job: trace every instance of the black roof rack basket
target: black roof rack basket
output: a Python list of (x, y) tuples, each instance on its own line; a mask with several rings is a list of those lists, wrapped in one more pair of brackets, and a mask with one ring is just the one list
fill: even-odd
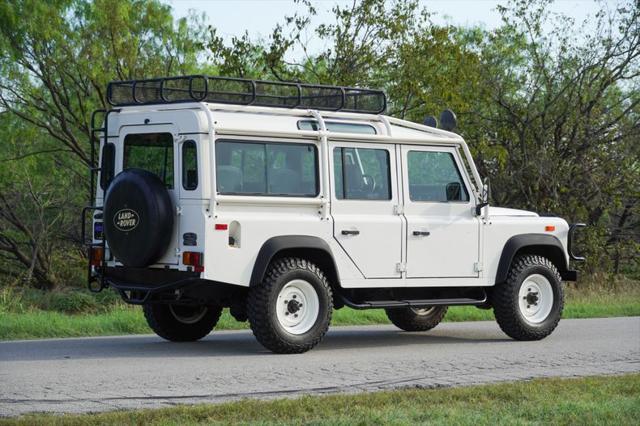
[(107, 88), (107, 100), (113, 106), (124, 106), (192, 102), (209, 102), (214, 103), (308, 109), (376, 114), (384, 112), (386, 108), (386, 95), (380, 90), (335, 86), (306, 84), (291, 82), (278, 82), (200, 75), (148, 79), (110, 82)]

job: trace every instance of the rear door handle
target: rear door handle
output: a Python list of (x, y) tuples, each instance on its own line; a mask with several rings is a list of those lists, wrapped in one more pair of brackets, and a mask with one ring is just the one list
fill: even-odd
[(343, 235), (352, 235), (356, 236), (360, 234), (360, 231), (356, 230), (342, 230), (341, 233)]
[(430, 232), (428, 231), (413, 231), (413, 235), (416, 236), (429, 236), (430, 234)]

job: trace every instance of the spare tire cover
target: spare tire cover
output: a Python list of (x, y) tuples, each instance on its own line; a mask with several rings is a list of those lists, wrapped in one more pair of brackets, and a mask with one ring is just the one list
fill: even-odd
[(109, 248), (116, 260), (129, 267), (145, 267), (155, 263), (167, 251), (173, 235), (174, 223), (174, 213), (173, 204), (168, 191), (159, 177), (151, 172), (140, 169), (127, 169), (116, 176), (109, 186), (104, 201), (104, 223), (105, 235)]

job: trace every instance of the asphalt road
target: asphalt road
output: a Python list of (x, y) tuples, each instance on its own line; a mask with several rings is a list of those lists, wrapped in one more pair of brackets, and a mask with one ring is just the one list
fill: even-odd
[(274, 355), (263, 349), (248, 331), (215, 332), (201, 342), (180, 344), (166, 342), (155, 336), (135, 336), (0, 342), (0, 415), (9, 416), (38, 411), (57, 412), (81, 412), (160, 407), (187, 403), (219, 402), (248, 397), (273, 398), (339, 392), (355, 392), (407, 387), (433, 387), (463, 385), (556, 376), (562, 377), (640, 372), (640, 317), (607, 319), (563, 320), (554, 334), (540, 342), (518, 342), (508, 339), (493, 322), (444, 323), (428, 333), (405, 333), (390, 326), (334, 327), (319, 346), (310, 352), (299, 355)]

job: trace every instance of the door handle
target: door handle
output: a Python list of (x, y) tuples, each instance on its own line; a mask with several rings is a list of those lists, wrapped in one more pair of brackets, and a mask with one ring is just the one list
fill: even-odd
[(430, 232), (428, 231), (413, 231), (413, 235), (416, 236), (429, 236), (430, 234)]
[(341, 233), (343, 235), (352, 235), (356, 236), (360, 234), (360, 231), (356, 230), (342, 230)]

